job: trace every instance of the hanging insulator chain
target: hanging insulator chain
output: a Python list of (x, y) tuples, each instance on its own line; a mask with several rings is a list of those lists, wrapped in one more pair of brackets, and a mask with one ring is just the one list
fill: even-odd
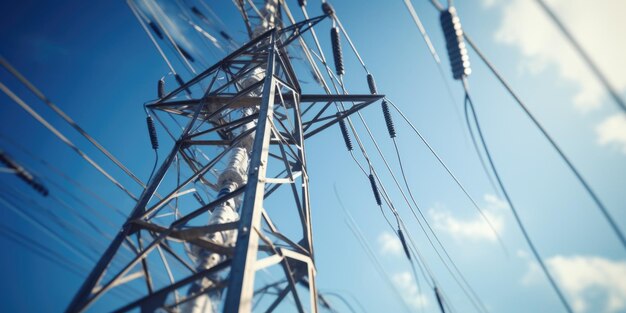
[(165, 82), (164, 78), (162, 78), (158, 81), (157, 90), (158, 98), (161, 99), (164, 97), (165, 93)]
[(377, 94), (377, 89), (376, 84), (372, 75), (368, 73), (367, 76), (367, 81), (369, 88), (371, 94)]
[(146, 118), (147, 125), (150, 139), (153, 150), (157, 150), (159, 146), (156, 129), (152, 118), (149, 114)]
[(149, 21), (148, 24), (149, 26), (157, 36), (160, 39), (164, 39), (164, 37), (162, 33), (156, 24), (153, 23), (155, 22)]
[(388, 131), (390, 138), (394, 138), (396, 137), (396, 133), (394, 124), (389, 108), (388, 104), (386, 100), (383, 100), (381, 105), (382, 107), (384, 117)]
[(340, 36), (339, 31), (337, 27), (333, 27), (331, 30), (331, 41), (332, 47), (335, 66), (336, 71), (337, 75), (343, 75), (345, 72), (343, 61), (342, 50), (340, 42)]
[(441, 313), (445, 313), (445, 310), (442, 297), (441, 296), (438, 288), (435, 285), (434, 290), (435, 294), (439, 307), (441, 311)]
[(334, 16), (335, 12), (334, 8), (327, 2), (323, 2), (322, 5), (322, 11), (323, 11), (325, 15), (332, 17)]
[(378, 188), (375, 181), (373, 174), (369, 174), (369, 178), (370, 182), (374, 195), (377, 205), (382, 205), (382, 203)]
[(342, 118), (340, 113), (337, 113), (337, 117), (339, 121), (339, 123), (340, 129), (346, 145), (346, 146), (349, 152), (353, 150), (353, 146), (347, 127), (343, 118)]
[(298, 0), (298, 3), (300, 7), (306, 7), (307, 1), (305, 0)]
[[(175, 79), (181, 87), (185, 85), (184, 81), (182, 79), (178, 74), (174, 74)], [(189, 96), (191, 96), (191, 92), (187, 87), (184, 89)]]
[(49, 192), (47, 188), (34, 177), (36, 176), (33, 175), (20, 165), (9, 157), (9, 156), (5, 154), (0, 149), (0, 162), (4, 164), (15, 172), (16, 177), (17, 176), (27, 184), (30, 186), (37, 192), (44, 196), (48, 196)]
[(205, 206), (206, 204), (205, 202), (198, 193), (197, 191), (193, 193), (193, 197), (197, 200), (200, 205)]
[(401, 242), (405, 253), (410, 262), (411, 258), (411, 257), (408, 246), (405, 239), (404, 235), (401, 229), (399, 227), (397, 231), (398, 232), (398, 236)]
[(440, 21), (446, 42), (447, 49), (451, 67), (453, 74), (453, 78), (459, 80), (470, 75), (471, 71), (468, 53), (463, 37), (463, 32), (459, 18), (456, 13), (455, 7), (451, 7), (446, 10), (442, 11), (440, 15)]

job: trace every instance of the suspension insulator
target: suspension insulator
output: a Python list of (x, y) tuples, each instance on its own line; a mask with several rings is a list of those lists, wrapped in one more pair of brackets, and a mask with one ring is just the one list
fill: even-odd
[(34, 175), (33, 175), (7, 155), (0, 151), (0, 162), (4, 164), (15, 172), (15, 175), (31, 187), (37, 192), (45, 197), (48, 196), (49, 192), (47, 188), (42, 183), (38, 181)]
[(149, 135), (152, 147), (155, 150), (157, 150), (159, 146), (156, 129), (154, 123), (154, 122), (151, 116), (147, 116), (146, 119)]
[(195, 62), (195, 58), (186, 50), (178, 44), (176, 44), (177, 49), (178, 49), (185, 59), (186, 59), (190, 62)]
[(373, 174), (369, 174), (369, 178), (370, 182), (374, 195), (377, 205), (382, 205), (381, 197), (380, 196)]
[(161, 99), (164, 97), (165, 93), (165, 82), (164, 78), (161, 78), (158, 82), (157, 88), (158, 98)]
[(350, 137), (348, 131), (347, 127), (344, 120), (338, 112), (337, 116), (339, 123), (340, 129), (346, 145), (348, 151), (352, 151), (353, 149), (353, 145)]
[(194, 192), (193, 195), (196, 200), (197, 200), (200, 205), (205, 206), (206, 204), (205, 202), (200, 195), (196, 192)]
[(209, 20), (197, 7), (193, 6), (191, 8), (192, 13), (193, 13), (201, 19), (207, 22), (209, 22)]
[(377, 94), (377, 89), (376, 84), (372, 75), (371, 74), (367, 74), (367, 81), (369, 88), (371, 94)]
[(339, 31), (337, 27), (333, 27), (331, 30), (331, 40), (333, 52), (334, 61), (337, 75), (343, 75), (345, 72), (343, 61), (342, 50), (340, 42), (340, 36)]
[(232, 38), (229, 34), (224, 31), (219, 31), (219, 34), (226, 40), (231, 41), (232, 39)]
[(399, 228), (397, 232), (398, 232), (398, 236), (401, 242), (405, 253), (408, 259), (411, 260), (411, 256), (403, 233), (401, 229)]
[(470, 75), (471, 71), (468, 53), (463, 37), (463, 32), (459, 18), (456, 13), (455, 7), (451, 7), (446, 10), (442, 11), (440, 15), (440, 21), (446, 42), (447, 49), (453, 75), (453, 78), (459, 80)]
[(149, 21), (148, 24), (149, 26), (152, 30), (157, 36), (160, 39), (164, 39), (164, 37), (162, 33), (156, 24), (155, 24), (151, 21)]
[[(175, 79), (181, 87), (185, 85), (184, 81), (182, 79), (178, 74), (174, 74)], [(187, 88), (184, 89), (188, 95), (191, 95), (191, 91)]]
[(442, 297), (441, 296), (438, 288), (435, 285), (434, 290), (434, 292), (440, 309), (442, 313), (445, 313), (445, 310)]
[(322, 5), (322, 11), (323, 11), (325, 15), (330, 16), (334, 16), (335, 12), (334, 8), (327, 2), (323, 2)]
[(305, 7), (307, 3), (307, 1), (305, 0), (298, 0), (298, 3), (300, 7)]
[(383, 113), (388, 131), (390, 138), (394, 138), (396, 137), (396, 133), (394, 123), (391, 115), (390, 112), (388, 104), (386, 100), (383, 100), (381, 105), (382, 107)]

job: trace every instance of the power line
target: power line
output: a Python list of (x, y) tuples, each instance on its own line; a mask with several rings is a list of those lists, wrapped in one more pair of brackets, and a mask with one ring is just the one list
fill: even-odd
[(551, 145), (587, 192), (601, 212), (609, 224), (614, 233), (616, 234), (623, 247), (626, 247), (626, 237), (617, 224), (605, 206), (597, 195), (581, 174), (557, 144), (554, 139), (550, 136), (542, 125), (534, 116), (496, 69), (493, 65), (478, 48), (466, 33), (464, 31), (464, 37), (467, 42), (481, 59), (514, 99), (519, 106), (525, 113), (539, 130), (544, 137)]
[(488, 160), (497, 182), (503, 194), (524, 237), (535, 258), (553, 289), (557, 294), (561, 302), (568, 312), (573, 312), (570, 305), (554, 279), (548, 270), (522, 222), (520, 217), (498, 173), (490, 153), (481, 129), (474, 106), (467, 89), (466, 85), (464, 84), (466, 91), (465, 103), (467, 112), (468, 106), (471, 110), (472, 116), (481, 142)]
[(0, 55), (0, 64), (4, 67), (23, 84), (42, 101), (85, 138), (114, 163), (136, 182), (144, 188), (145, 188), (145, 184), (130, 170), (96, 140), (91, 136), (76, 122), (48, 98), (5, 59)]
[(464, 186), (452, 172), (450, 169), (442, 159), (435, 151), (425, 138), (402, 111), (391, 101), (389, 102), (395, 109), (410, 127), (417, 135), (439, 162), (449, 175), (455, 182), (472, 204), (477, 210), (488, 225), (493, 233), (494, 232), (499, 241), (500, 244), (505, 252), (507, 251), (505, 246), (497, 231), (495, 229), (483, 211), (474, 199), (469, 193)]
[(138, 198), (114, 178), (99, 165), (81, 150), (58, 130), (47, 121), (7, 87), (2, 83), (0, 83), (0, 89), (16, 103), (29, 114), (45, 127), (91, 165), (103, 175), (111, 182), (130, 197), (136, 201)]
[(591, 57), (574, 36), (567, 28), (550, 7), (542, 0), (535, 0), (562, 33), (563, 35), (570, 43), (583, 60), (592, 71), (596, 77), (607, 90), (617, 105), (624, 111), (626, 111), (626, 105), (615, 87), (610, 82), (604, 73), (600, 69)]

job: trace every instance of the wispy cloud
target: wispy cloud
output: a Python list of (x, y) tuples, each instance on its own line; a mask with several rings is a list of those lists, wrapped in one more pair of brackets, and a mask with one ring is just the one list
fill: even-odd
[[(569, 257), (558, 255), (546, 260), (546, 264), (558, 283), (572, 303), (573, 309), (577, 312), (623, 312), (626, 308), (626, 261), (616, 261), (596, 256), (573, 256)], [(543, 278), (536, 263), (529, 260), (529, 270), (521, 281), (526, 285), (532, 285), (539, 281)]]
[(402, 245), (397, 236), (388, 232), (382, 232), (378, 237), (377, 241), (378, 241), (380, 253), (385, 255), (387, 254), (396, 255), (400, 255), (403, 253), (403, 249)]
[(410, 272), (403, 272), (397, 273), (392, 276), (392, 281), (397, 288), (400, 292), (402, 297), (410, 307), (417, 310), (418, 309), (426, 307), (428, 304), (428, 299), (423, 292), (424, 291), (420, 292), (420, 289), (413, 278)]
[[(516, 0), (508, 2), (501, 2), (503, 6), (502, 22), (495, 34), (496, 41), (518, 47), (525, 58), (521, 67), (538, 73), (549, 66), (555, 66), (561, 78), (575, 84), (579, 90), (573, 100), (577, 108), (585, 112), (599, 107), (606, 94), (604, 90), (595, 77), (541, 9), (535, 1)], [(623, 13), (626, 9), (626, 1), (602, 0), (593, 1), (579, 0), (551, 0), (547, 3), (559, 16), (592, 57), (611, 82), (620, 90), (626, 89), (626, 59), (622, 54), (623, 47), (626, 46), (626, 37), (621, 34), (626, 25), (626, 21), (623, 17)], [(483, 1), (488, 4), (494, 1)]]
[[(428, 211), (433, 220), (434, 227), (449, 234), (455, 238), (464, 240), (467, 239), (480, 241), (485, 240), (494, 242), (498, 239), (496, 235), (483, 218), (478, 213), (474, 216), (468, 219), (462, 219), (455, 216), (444, 207), (440, 206), (437, 208), (433, 208)], [(506, 203), (494, 195), (487, 194), (483, 197), (486, 205), (483, 212), (495, 230), (501, 235), (504, 228), (504, 217), (502, 209), (507, 207)]]
[(617, 149), (622, 153), (626, 155), (626, 115), (619, 113), (607, 118), (596, 127), (596, 131), (598, 143), (603, 146), (611, 146)]

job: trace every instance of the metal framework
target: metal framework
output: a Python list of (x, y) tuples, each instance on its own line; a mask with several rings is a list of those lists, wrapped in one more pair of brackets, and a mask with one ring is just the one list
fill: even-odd
[[(315, 272), (305, 150), (305, 140), (385, 96), (382, 95), (303, 95), (285, 48), (326, 16), (320, 16), (283, 28), (272, 29), (258, 36), (216, 64), (147, 107), (174, 141), (172, 149), (150, 180), (124, 225), (93, 269), (68, 307), (67, 312), (80, 312), (95, 305), (108, 310), (153, 312), (157, 310), (205, 312), (217, 311), (230, 312), (272, 311), (284, 305), (300, 312), (316, 312), (318, 298), (315, 286)], [(114, 288), (140, 294), (120, 308), (107, 307), (110, 302), (101, 300)], [(168, 119), (181, 126), (178, 133), (166, 123)], [(223, 217), (228, 208), (236, 212), (217, 222), (215, 217)]]

